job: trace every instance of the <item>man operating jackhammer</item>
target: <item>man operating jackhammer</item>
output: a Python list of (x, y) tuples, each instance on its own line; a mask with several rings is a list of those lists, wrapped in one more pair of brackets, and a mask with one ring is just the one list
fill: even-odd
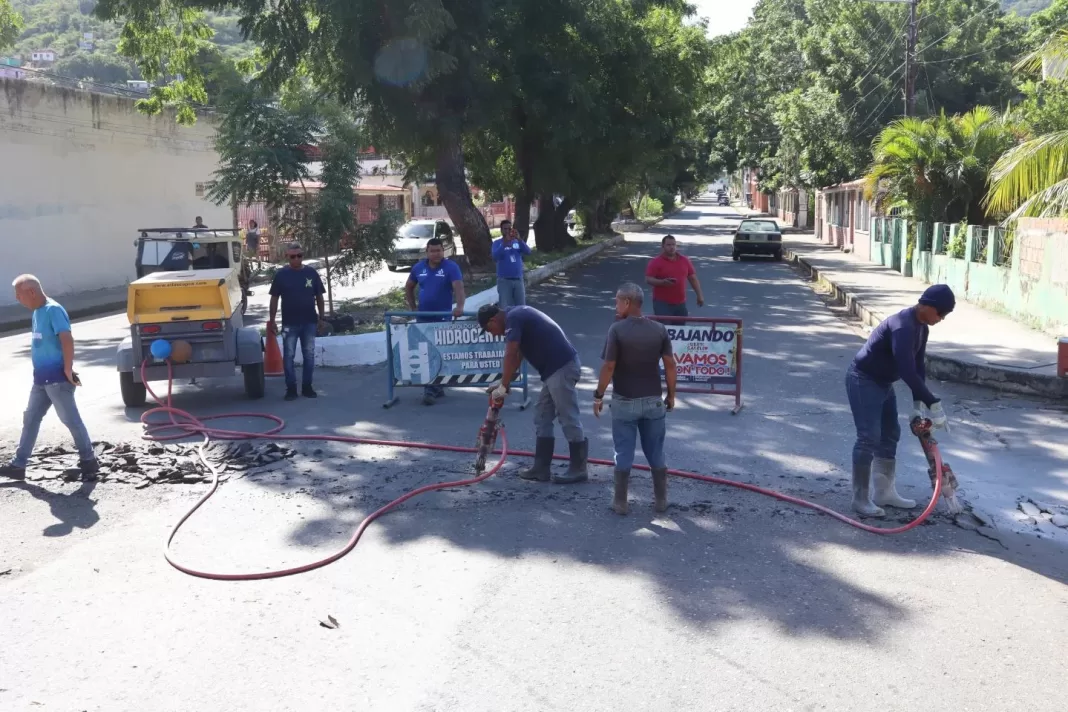
[[(506, 345), (502, 380), (488, 389), (493, 398), (503, 399), (524, 358), (537, 370), (542, 382), (542, 389), (535, 407), (536, 447), (533, 466), (520, 472), (520, 478), (544, 482), (551, 480), (558, 484), (573, 484), (588, 480), (588, 443), (581, 424), (577, 388), (581, 373), (581, 366), (577, 352), (558, 324), (541, 311), (529, 306), (518, 306), (503, 310), (495, 304), (481, 306), (477, 314), (479, 325), (489, 334), (506, 337)], [(552, 474), (551, 467), (555, 447), (554, 422), (557, 418), (569, 445), (570, 461), (566, 474)]]
[[(634, 457), (636, 442), (640, 437), (641, 446), (652, 473), (655, 512), (664, 512), (667, 508), (667, 470), (664, 454), (666, 434), (666, 413), (673, 411), (677, 373), (670, 339), (664, 324), (642, 317), (644, 292), (637, 284), (626, 283), (618, 289), (615, 299), (616, 321), (609, 329), (603, 353), (603, 363), (597, 388), (594, 394), (593, 411), (598, 419), (602, 411), (605, 392), (611, 382), (613, 389), (611, 408), (615, 466), (613, 511), (623, 516), (628, 513), (628, 484)], [(662, 399), (660, 361), (664, 364), (667, 389), (666, 398)]]
[(893, 383), (902, 379), (913, 394), (913, 417), (923, 417), (923, 406), (929, 407), (933, 428), (947, 428), (947, 418), (942, 403), (928, 388), (925, 381), (925, 355), (930, 327), (942, 321), (955, 308), (955, 296), (948, 285), (933, 285), (924, 292), (918, 303), (891, 316), (877, 326), (850, 365), (846, 378), (846, 389), (857, 433), (852, 455), (853, 510), (864, 516), (883, 517), (885, 506), (907, 509), (915, 507), (916, 501), (899, 496), (896, 490), (896, 451), (901, 432)]

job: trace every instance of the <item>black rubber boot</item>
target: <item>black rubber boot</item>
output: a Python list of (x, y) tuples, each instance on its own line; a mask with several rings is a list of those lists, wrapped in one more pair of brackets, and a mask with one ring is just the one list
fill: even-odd
[(661, 513), (665, 512), (667, 508), (667, 480), (668, 474), (666, 468), (652, 469), (652, 476), (654, 495), (654, 508), (656, 512)]
[(563, 475), (552, 475), (552, 481), (557, 484), (573, 484), (588, 481), (588, 469), (587, 465), (588, 449), (588, 438), (578, 442), (569, 442), (570, 458), (568, 469)]
[(612, 507), (613, 511), (620, 515), (624, 515), (628, 514), (628, 488), (630, 472), (629, 470), (624, 471), (616, 470), (614, 474), (614, 497)]
[(555, 445), (555, 439), (551, 437), (547, 438), (542, 438), (538, 437), (536, 441), (536, 445), (534, 461), (533, 465), (529, 468), (522, 470), (519, 475), (521, 479), (548, 482), (551, 476), (551, 466)]

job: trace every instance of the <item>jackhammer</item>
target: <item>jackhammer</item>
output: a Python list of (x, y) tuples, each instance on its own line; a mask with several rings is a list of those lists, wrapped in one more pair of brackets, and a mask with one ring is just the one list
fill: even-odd
[(477, 450), (476, 454), (475, 469), (476, 474), (482, 474), (485, 469), (487, 457), (494, 449), (499, 431), (502, 426), (499, 416), (504, 402), (503, 398), (496, 399), (491, 395), (489, 399), (489, 405), (486, 417), (479, 430), (476, 445)]
[(911, 419), (910, 424), (911, 431), (919, 440), (928, 463), (928, 473), (933, 487), (935, 487), (939, 474), (938, 462), (941, 461), (941, 470), (942, 482), (941, 493), (945, 500), (949, 512), (954, 515), (962, 513), (964, 508), (957, 497), (958, 482), (948, 462), (942, 460), (937, 441), (932, 434), (932, 420), (918, 416)]

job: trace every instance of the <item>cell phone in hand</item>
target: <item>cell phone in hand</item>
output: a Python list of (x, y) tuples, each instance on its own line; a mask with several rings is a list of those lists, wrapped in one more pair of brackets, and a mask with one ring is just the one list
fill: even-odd
[(75, 386), (81, 386), (82, 384), (80, 380), (79, 376), (77, 372), (72, 371), (72, 381)]

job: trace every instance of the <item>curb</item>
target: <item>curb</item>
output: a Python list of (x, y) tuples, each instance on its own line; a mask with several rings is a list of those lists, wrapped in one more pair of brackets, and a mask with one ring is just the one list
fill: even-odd
[[(341, 367), (377, 365), (387, 360), (384, 330), (363, 334), (316, 339), (315, 348), (315, 365), (323, 367)], [(537, 285), (572, 267), (585, 262), (609, 248), (625, 242), (623, 235), (616, 235), (566, 257), (526, 273), (525, 280), (527, 286)], [(473, 312), (485, 304), (496, 303), (498, 295), (496, 285), (469, 297), (465, 301), (465, 312)], [(302, 363), (302, 356), (298, 349), (295, 360), (297, 364)], [(281, 340), (279, 336), (279, 345), (281, 349)]]
[[(928, 352), (925, 361), (928, 376), (945, 381), (976, 385), (1021, 395), (1038, 396), (1056, 399), (1068, 399), (1068, 379), (1030, 373), (1025, 371), (972, 363)], [(815, 283), (831, 292), (834, 300), (844, 305), (850, 314), (857, 317), (867, 326), (875, 327), (886, 318), (880, 313), (864, 305), (857, 297), (823, 275), (818, 269), (791, 249), (784, 247), (784, 256), (788, 261), (801, 267)]]
[[(126, 311), (127, 302), (125, 298), (120, 301), (107, 302), (90, 306), (72, 308), (67, 310), (68, 315), (71, 320)], [(26, 318), (10, 319), (0, 322), (0, 334), (30, 328), (32, 321), (31, 312), (27, 311)], [(54, 298), (62, 305), (63, 295)]]

